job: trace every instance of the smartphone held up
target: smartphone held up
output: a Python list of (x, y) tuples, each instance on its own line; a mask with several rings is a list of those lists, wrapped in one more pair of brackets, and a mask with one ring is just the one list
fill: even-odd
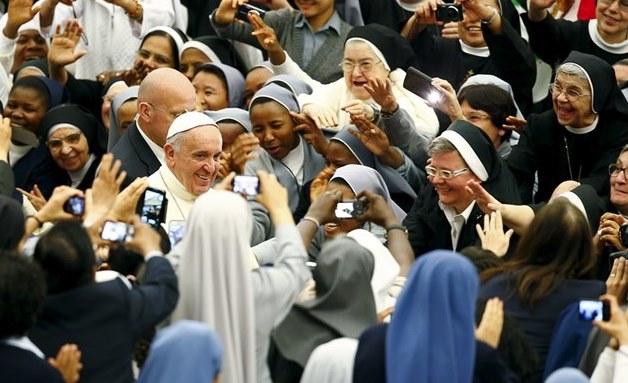
[(578, 315), (581, 320), (588, 321), (598, 320), (601, 321), (608, 321), (610, 318), (610, 307), (608, 302), (599, 300), (580, 300), (578, 308)]

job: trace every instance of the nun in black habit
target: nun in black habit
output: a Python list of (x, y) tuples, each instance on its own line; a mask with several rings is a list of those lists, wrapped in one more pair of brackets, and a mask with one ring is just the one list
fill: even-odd
[[(603, 197), (609, 195), (608, 165), (615, 162), (622, 148), (628, 141), (628, 104), (616, 84), (614, 73), (610, 65), (598, 57), (573, 51), (558, 69), (553, 85), (551, 83), (553, 109), (537, 115), (530, 115), (518, 145), (514, 147), (508, 159), (508, 165), (517, 179), (522, 201), (526, 203), (547, 201), (556, 187), (563, 181), (571, 180), (590, 185)], [(533, 188), (536, 172), (538, 172), (538, 190), (533, 197)]]
[[(408, 230), (408, 236), (416, 257), (434, 249), (445, 249), (458, 250), (475, 244), (478, 240), (475, 225), (483, 221), (483, 213), (470, 194), (469, 203), (457, 211), (455, 207), (456, 201), (448, 200), (457, 188), (459, 192), (466, 186), (465, 180), (477, 179), (487, 191), (500, 201), (513, 204), (519, 204), (519, 195), (515, 179), (503, 160), (498, 154), (485, 133), (479, 128), (467, 121), (457, 120), (430, 145), (430, 154), (434, 159), (437, 154), (447, 154), (451, 151), (434, 151), (434, 145), (444, 140), (450, 143), (465, 164), (464, 170), (444, 167), (437, 171), (446, 170), (459, 174), (447, 180), (437, 182), (443, 195), (438, 194), (436, 176), (427, 176), (432, 185), (426, 184), (422, 188), (417, 200), (403, 222)], [(442, 172), (438, 177), (442, 180)]]
[[(424, 72), (433, 77), (438, 77), (446, 80), (457, 90), (469, 76), (476, 74), (492, 74), (507, 82), (512, 86), (515, 98), (524, 115), (528, 114), (532, 106), (532, 90), (536, 77), (536, 65), (533, 52), (519, 32), (520, 26), (518, 13), (510, 1), (490, 0), (463, 0), (464, 20), (458, 23), (460, 39), (450, 39), (435, 35), (426, 27), (436, 23), (433, 12), (419, 20), (415, 14), (407, 22), (401, 33), (408, 38)], [(480, 26), (483, 39), (478, 39), (477, 32), (471, 29)]]
[(46, 144), (52, 157), (59, 167), (66, 171), (68, 176), (68, 185), (84, 191), (91, 187), (102, 155), (106, 148), (106, 140), (104, 129), (94, 116), (81, 106), (70, 104), (64, 104), (49, 110), (40, 125), (43, 137), (47, 140)]

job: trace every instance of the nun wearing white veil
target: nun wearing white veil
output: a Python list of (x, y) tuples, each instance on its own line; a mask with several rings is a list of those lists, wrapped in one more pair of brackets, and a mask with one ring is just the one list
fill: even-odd
[(278, 245), (278, 256), (272, 267), (257, 268), (251, 271), (249, 242), (252, 228), (252, 218), (246, 200), (236, 194), (225, 191), (204, 194), (197, 199), (188, 220), (184, 238), (173, 250), (169, 257), (179, 260), (178, 272), (180, 296), (179, 303), (172, 316), (173, 320), (189, 319), (205, 322), (217, 332), (224, 345), (224, 359), (221, 380), (232, 383), (270, 383), (270, 377), (266, 362), (270, 331), (283, 320), (311, 274), (305, 263), (306, 252), (288, 207), (286, 189), (278, 183), (275, 176), (260, 172), (261, 193), (257, 198), (269, 211), (275, 227)]

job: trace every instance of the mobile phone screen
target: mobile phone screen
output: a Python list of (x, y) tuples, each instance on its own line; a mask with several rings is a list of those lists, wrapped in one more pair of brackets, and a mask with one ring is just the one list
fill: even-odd
[(439, 102), (443, 94), (431, 84), (432, 78), (413, 67), (409, 67), (403, 85), (407, 89), (418, 96), (431, 103)]
[(235, 176), (233, 183), (233, 192), (243, 194), (247, 196), (256, 196), (259, 192), (259, 178), (255, 176)]
[(123, 222), (106, 221), (103, 228), (101, 235), (102, 239), (107, 241), (119, 243), (123, 243), (131, 239), (134, 233), (134, 227)]
[(595, 300), (581, 300), (579, 303), (579, 309), (578, 314), (580, 319), (588, 321), (599, 320), (608, 320), (608, 307), (603, 301)]
[(142, 221), (156, 228), (162, 223), (165, 215), (165, 211), (167, 204), (167, 200), (164, 191), (153, 188), (148, 188), (145, 192), (140, 216)]
[(64, 211), (75, 216), (81, 216), (84, 214), (85, 204), (85, 198), (81, 196), (72, 196), (64, 205)]
[(180, 242), (183, 237), (185, 233), (185, 221), (181, 220), (173, 220), (168, 223), (168, 235), (170, 240), (171, 246), (173, 246)]
[(349, 202), (339, 202), (336, 206), (335, 212), (335, 216), (338, 218), (353, 218), (354, 216), (354, 205), (353, 201)]

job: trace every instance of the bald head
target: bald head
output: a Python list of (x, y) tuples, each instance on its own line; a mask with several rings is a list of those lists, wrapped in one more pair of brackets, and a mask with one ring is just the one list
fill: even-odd
[(196, 96), (194, 88), (191, 83), (182, 73), (170, 68), (159, 68), (149, 73), (141, 83), (138, 94), (138, 111), (140, 119), (139, 128), (156, 144), (161, 147), (165, 145), (168, 128), (176, 116), (186, 111), (191, 111), (195, 109), (195, 100)]

